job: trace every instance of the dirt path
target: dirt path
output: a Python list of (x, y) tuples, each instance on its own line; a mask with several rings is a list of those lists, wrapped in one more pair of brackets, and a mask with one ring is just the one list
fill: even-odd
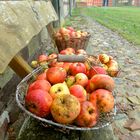
[[(112, 125), (114, 129), (114, 133), (119, 139), (124, 140), (131, 139), (135, 140), (140, 139), (140, 46), (136, 46), (121, 37), (116, 33), (103, 26), (91, 19), (86, 17), (80, 16), (74, 16), (71, 21), (73, 27), (90, 32), (91, 36), (88, 48), (87, 47), (87, 52), (91, 54), (97, 55), (100, 53), (104, 53), (112, 55), (118, 62), (121, 68), (121, 72), (118, 78), (115, 79), (116, 83), (117, 98), (116, 99), (118, 111), (118, 113), (115, 119), (115, 121)], [(129, 123), (128, 127), (127, 123)], [(124, 128), (127, 127), (129, 128)]]

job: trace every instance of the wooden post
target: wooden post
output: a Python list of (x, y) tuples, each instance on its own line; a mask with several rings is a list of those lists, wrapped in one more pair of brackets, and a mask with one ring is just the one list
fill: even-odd
[(9, 65), (19, 77), (23, 78), (27, 75), (32, 72), (32, 68), (30, 66), (23, 58), (20, 54), (17, 54), (11, 61), (9, 64)]
[(69, 15), (72, 16), (72, 2), (73, 1), (69, 0)]
[(52, 23), (49, 23), (47, 26), (48, 33), (50, 36), (52, 42), (55, 48), (56, 50), (57, 48), (57, 46), (54, 39), (54, 35), (55, 31), (53, 27)]

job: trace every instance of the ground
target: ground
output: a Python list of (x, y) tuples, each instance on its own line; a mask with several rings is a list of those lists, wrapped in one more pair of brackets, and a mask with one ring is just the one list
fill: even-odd
[(34, 119), (27, 118), (21, 130), (19, 135), (18, 140), (26, 139), (27, 140), (41, 140), (45, 139), (52, 140), (60, 139), (65, 140), (69, 139), (76, 140), (80, 139), (84, 140), (88, 139), (89, 140), (93, 139), (104, 140), (139, 140), (140, 138), (140, 93), (140, 54), (140, 46), (136, 46), (130, 43), (126, 40), (119, 36), (118, 34), (99, 24), (95, 21), (83, 16), (74, 16), (71, 21), (71, 25), (77, 29), (82, 30), (88, 31), (91, 35), (91, 37), (87, 48), (87, 52), (93, 55), (97, 55), (100, 53), (104, 53), (112, 55), (116, 59), (120, 66), (121, 70), (119, 76), (115, 78), (116, 86), (115, 91), (116, 89), (116, 94), (117, 114), (113, 123), (109, 126), (100, 130), (92, 131), (81, 132), (76, 131), (72, 131), (69, 133), (65, 133), (56, 131), (49, 128), (45, 128), (40, 125)]
[[(96, 54), (104, 53), (112, 55), (118, 62), (120, 66), (121, 70), (118, 78), (115, 79), (116, 83), (116, 89), (117, 97), (116, 95), (117, 111), (117, 115), (114, 122), (112, 126), (114, 130), (114, 134), (116, 134), (118, 138), (126, 140), (127, 139), (140, 139), (140, 107), (140, 94), (139, 96), (140, 90), (140, 52), (140, 46), (136, 46), (121, 37), (116, 33), (101, 25), (94, 21), (89, 18), (79, 16), (81, 17), (77, 17), (73, 18), (72, 25), (76, 28), (90, 32), (91, 36), (91, 37), (87, 51), (91, 54), (98, 55)], [(133, 125), (137, 122), (137, 126), (135, 126), (134, 125), (135, 128), (132, 128), (133, 126), (131, 126), (126, 129), (124, 126), (127, 123), (131, 122), (132, 118), (134, 121), (132, 124)], [(135, 129), (139, 129), (139, 130), (130, 131), (127, 129)]]

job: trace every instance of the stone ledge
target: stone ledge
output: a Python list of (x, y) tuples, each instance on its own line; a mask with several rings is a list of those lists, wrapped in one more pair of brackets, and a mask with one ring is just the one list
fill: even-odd
[(42, 126), (40, 122), (35, 120), (35, 119), (28, 117), (27, 117), (24, 122), (22, 127), (19, 133), (17, 140), (50, 140), (80, 140), (91, 140), (99, 138), (97, 139), (100, 140), (117, 140), (114, 135), (113, 132), (111, 125), (107, 127), (103, 128), (99, 130), (89, 131), (71, 131), (68, 133), (64, 133), (49, 127), (50, 128), (44, 128), (46, 127)]
[(4, 139), (7, 132), (8, 126), (9, 121), (10, 122), (9, 116), (7, 111), (5, 111), (1, 114), (0, 119), (0, 140), (3, 140)]

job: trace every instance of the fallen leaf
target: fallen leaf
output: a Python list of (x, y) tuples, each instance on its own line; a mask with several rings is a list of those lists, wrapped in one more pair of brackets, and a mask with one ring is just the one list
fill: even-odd
[(140, 122), (138, 120), (134, 119), (130, 119), (125, 123), (124, 128), (126, 128), (132, 131), (139, 130), (140, 130)]
[(127, 95), (127, 99), (131, 102), (135, 104), (140, 105), (140, 100), (137, 96), (133, 96), (129, 97)]

